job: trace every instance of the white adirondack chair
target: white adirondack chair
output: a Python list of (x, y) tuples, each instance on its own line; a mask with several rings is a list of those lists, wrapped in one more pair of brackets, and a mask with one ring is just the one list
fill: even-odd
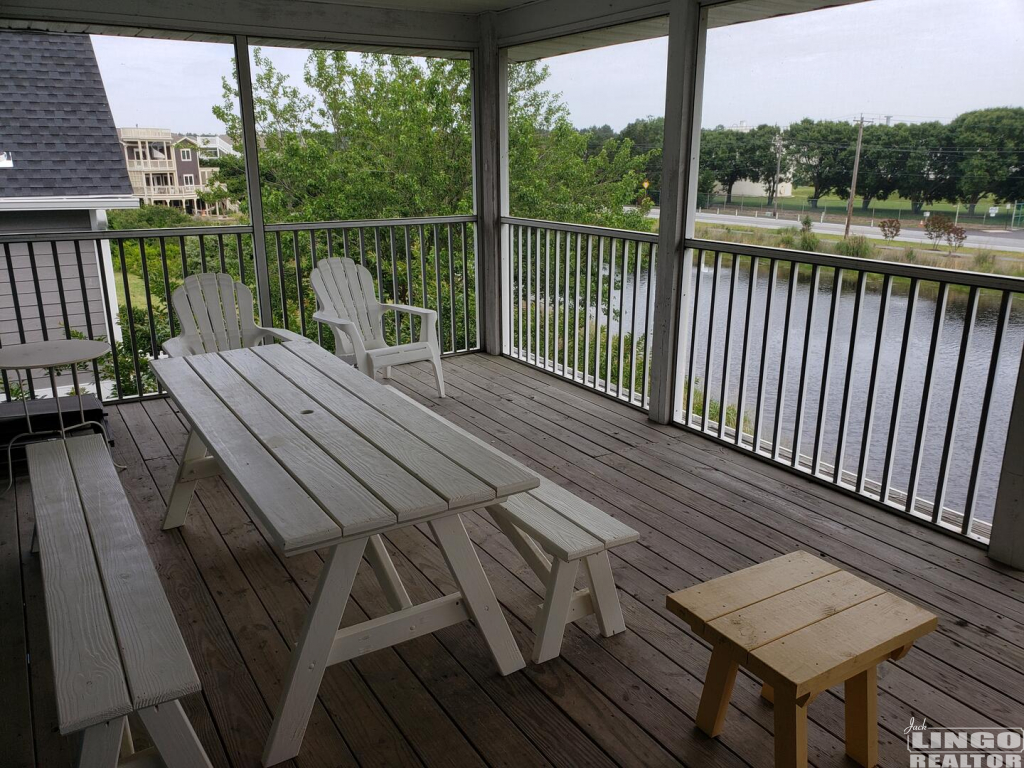
[(255, 323), (252, 291), (243, 283), (234, 281), (230, 275), (219, 273), (205, 273), (187, 276), (184, 283), (172, 293), (172, 303), (181, 327), (181, 334), (167, 341), (162, 345), (165, 352), (172, 357), (209, 352), (251, 347), (277, 339), (284, 341), (309, 341), (304, 337), (284, 329), (261, 327)]
[[(314, 319), (329, 326), (334, 334), (336, 355), (372, 378), (381, 370), (389, 378), (391, 366), (427, 360), (432, 364), (440, 398), (445, 396), (437, 329), (437, 314), (434, 310), (406, 305), (380, 303), (376, 294), (372, 277), (369, 271), (349, 258), (333, 258), (320, 260), (311, 274), (311, 282), (319, 305)], [(384, 336), (382, 318), (388, 310), (420, 316), (419, 341), (389, 347)]]
[[(172, 295), (172, 303), (183, 332), (162, 345), (165, 352), (172, 357), (251, 347), (275, 340), (311, 342), (304, 337), (284, 329), (262, 327), (255, 324), (252, 291), (243, 283), (234, 281), (229, 274), (206, 273), (187, 277), (184, 282)], [(370, 536), (364, 556), (372, 567), (388, 601), (394, 610), (410, 607), (412, 603), (380, 536)], [(192, 432), (185, 450), (185, 458), (200, 458), (206, 455), (206, 448)], [(168, 523), (172, 516), (170, 510), (163, 528), (175, 527), (174, 522)], [(187, 510), (187, 506), (176, 513), (182, 523)]]

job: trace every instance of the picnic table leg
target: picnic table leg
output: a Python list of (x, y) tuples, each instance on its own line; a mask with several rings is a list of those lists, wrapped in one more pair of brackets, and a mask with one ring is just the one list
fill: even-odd
[(776, 689), (774, 709), (775, 735), (775, 768), (807, 768), (807, 709), (810, 697), (805, 696), (798, 700), (792, 691)]
[(201, 743), (178, 700), (174, 700), (139, 710), (139, 715), (151, 737), (163, 763), (169, 768), (211, 768), (211, 764)]
[(390, 556), (380, 535), (374, 535), (369, 538), (367, 547), (365, 551), (365, 557), (373, 570), (391, 608), (395, 611), (410, 607), (412, 603)]
[(724, 645), (716, 645), (713, 649), (699, 705), (696, 723), (699, 728), (711, 737), (717, 736), (723, 728), (738, 668), (736, 660)]
[(343, 542), (331, 549), (322, 571), (298, 644), (292, 654), (287, 673), (285, 687), (278, 705), (263, 757), (263, 766), (271, 766), (297, 756), (308, 721), (314, 705), (334, 640), (339, 627), (366, 544), (364, 539)]
[(167, 530), (179, 527), (185, 522), (189, 505), (198, 480), (182, 480), (188, 463), (206, 456), (207, 449), (195, 431), (190, 430), (169, 499), (162, 528)]
[(126, 717), (122, 716), (87, 728), (83, 731), (81, 747), (77, 763), (77, 768), (116, 768), (121, 744), (121, 735), (126, 723)]
[(477, 624), (502, 675), (507, 675), (525, 667), (525, 662), (491, 588), (460, 516), (452, 515), (431, 521), (430, 528), (465, 601), (470, 614)]
[(845, 726), (846, 754), (864, 768), (874, 768), (878, 761), (877, 667), (873, 666), (845, 682)]

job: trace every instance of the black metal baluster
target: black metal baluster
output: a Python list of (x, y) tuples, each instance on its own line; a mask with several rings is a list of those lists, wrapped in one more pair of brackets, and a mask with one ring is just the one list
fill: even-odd
[(876, 328), (876, 333), (866, 407), (860, 456), (858, 464), (857, 485), (857, 493), (864, 493), (866, 478), (867, 461), (870, 445), (877, 388), (877, 372), (887, 321), (889, 303), (891, 295), (891, 276), (887, 274), (883, 278), (883, 284), (879, 307), (879, 316)]
[(732, 326), (734, 299), (738, 276), (738, 257), (732, 253), (730, 267), (729, 291), (727, 303), (726, 322), (724, 345), (724, 353), (722, 363), (722, 378), (720, 394), (718, 433), (720, 439), (724, 438), (726, 423), (728, 419), (728, 389), (730, 369)]
[(795, 416), (794, 446), (791, 461), (791, 466), (799, 469), (803, 430), (803, 419), (805, 407), (806, 383), (810, 344), (817, 293), (819, 288), (820, 270), (819, 265), (815, 264), (812, 268), (811, 280), (808, 289), (808, 305), (801, 357), (800, 379), (798, 387), (797, 408)]
[[(744, 415), (746, 403), (747, 375), (747, 361), (752, 318), (753, 299), (755, 294), (758, 276), (759, 258), (751, 255), (748, 280), (748, 291), (744, 324), (744, 332), (741, 350), (740, 372), (737, 411), (737, 425), (734, 443), (738, 446), (744, 446)], [(733, 256), (738, 259), (738, 254)]]
[(787, 367), (791, 318), (799, 276), (799, 265), (795, 262), (790, 262), (790, 272), (785, 311), (779, 375), (776, 397), (776, 407), (771, 450), (773, 460), (779, 460), (779, 453), (783, 436), (782, 429), (787, 379)]
[(844, 382), (844, 388), (840, 416), (836, 459), (833, 471), (833, 482), (841, 485), (846, 448), (846, 436), (849, 418), (849, 404), (852, 392), (851, 384), (858, 338), (860, 311), (862, 306), (866, 279), (866, 272), (860, 271), (858, 275), (851, 325), (850, 338)]
[(778, 265), (776, 259), (769, 259), (769, 278), (768, 282), (764, 318), (757, 397), (755, 415), (753, 449), (755, 453), (761, 453), (761, 435), (763, 408), (766, 380), (765, 372), (767, 359), (772, 303), (777, 283), (777, 277)]
[(715, 335), (715, 322), (717, 310), (717, 288), (720, 274), (721, 256), (720, 251), (715, 251), (713, 257), (712, 281), (709, 305), (708, 330), (706, 342), (701, 421), (701, 432), (708, 432), (708, 421), (710, 413), (711, 389), (711, 358)]
[(837, 267), (834, 271), (829, 318), (823, 360), (821, 390), (819, 396), (819, 405), (816, 423), (814, 446), (812, 460), (812, 474), (818, 477), (823, 441), (823, 427), (830, 381), (830, 368), (832, 345), (838, 314), (838, 310), (843, 279), (843, 270)]

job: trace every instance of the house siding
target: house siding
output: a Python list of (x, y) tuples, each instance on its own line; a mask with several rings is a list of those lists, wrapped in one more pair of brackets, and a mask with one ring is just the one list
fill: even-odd
[[(92, 241), (80, 241), (78, 254), (74, 242), (62, 241), (56, 243), (56, 261), (53, 247), (49, 242), (33, 243), (31, 251), (27, 243), (14, 243), (0, 247), (0, 346), (66, 337), (65, 319), (61, 298), (63, 291), (69, 328), (87, 335), (98, 336), (109, 337), (99, 273), (98, 244)], [(51, 232), (81, 231), (90, 229), (89, 214), (83, 210), (57, 213), (28, 212), (0, 213), (0, 233), (40, 231)], [(20, 330), (17, 322), (19, 310), (22, 323)]]

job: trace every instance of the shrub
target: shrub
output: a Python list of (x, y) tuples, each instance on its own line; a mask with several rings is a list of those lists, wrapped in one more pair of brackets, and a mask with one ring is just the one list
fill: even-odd
[(819, 241), (816, 235), (808, 228), (802, 228), (797, 239), (797, 246), (799, 250), (810, 251), (815, 251), (819, 250)]
[(915, 263), (917, 259), (917, 255), (915, 251), (912, 247), (908, 247), (903, 250), (900, 259), (903, 261), (909, 263)]
[(884, 219), (879, 222), (879, 227), (883, 236), (886, 241), (891, 241), (900, 234), (901, 226), (899, 219), (888, 218), (890, 219)]
[(986, 249), (982, 249), (974, 256), (973, 265), (974, 268), (979, 271), (984, 271), (991, 270), (994, 264), (995, 258), (993, 252)]
[(951, 253), (957, 251), (964, 243), (967, 237), (966, 230), (960, 226), (950, 226), (945, 233), (945, 240), (949, 247)]
[(812, 221), (809, 215), (805, 215), (801, 221), (801, 227), (804, 232), (810, 232), (812, 225)]
[(924, 226), (926, 237), (935, 244), (938, 244), (945, 240), (949, 232), (954, 226), (952, 221), (947, 217), (940, 214), (929, 216), (925, 221)]
[(835, 246), (836, 253), (846, 256), (861, 258), (870, 258), (873, 254), (873, 248), (865, 236), (856, 235), (837, 242)]

